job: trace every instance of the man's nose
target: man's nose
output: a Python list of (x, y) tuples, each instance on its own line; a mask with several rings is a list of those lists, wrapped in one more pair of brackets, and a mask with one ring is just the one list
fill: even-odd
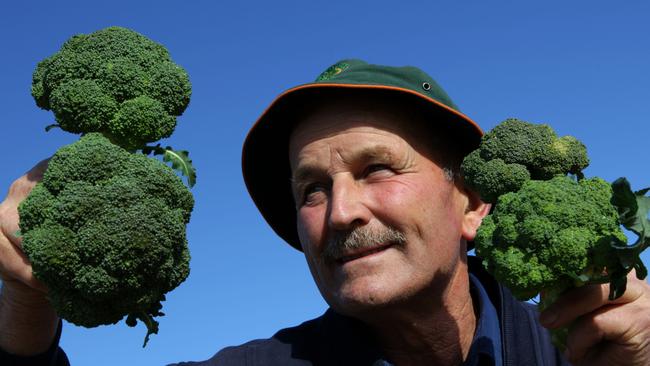
[(331, 229), (340, 230), (347, 230), (359, 226), (367, 224), (370, 220), (372, 214), (365, 203), (363, 188), (352, 176), (341, 176), (333, 180), (329, 205), (328, 219), (328, 223)]

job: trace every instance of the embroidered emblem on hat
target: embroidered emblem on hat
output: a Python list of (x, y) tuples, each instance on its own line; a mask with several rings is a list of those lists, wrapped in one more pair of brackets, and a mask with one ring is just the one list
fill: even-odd
[(324, 72), (320, 74), (316, 80), (316, 82), (325, 81), (330, 79), (346, 70), (350, 66), (349, 64), (344, 62), (340, 62), (331, 66), (326, 70)]

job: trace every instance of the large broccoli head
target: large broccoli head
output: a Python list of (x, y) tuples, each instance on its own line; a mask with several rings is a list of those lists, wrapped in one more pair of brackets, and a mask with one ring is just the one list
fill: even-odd
[(485, 202), (495, 203), (498, 197), (504, 193), (517, 191), (529, 179), (546, 180), (556, 175), (574, 174), (579, 175), (589, 164), (585, 146), (572, 136), (566, 136), (559, 138), (549, 125), (541, 124), (534, 124), (515, 119), (509, 119), (502, 122), (484, 136), (478, 149), (467, 156), (462, 165), (462, 169), (467, 185), (478, 192)]
[(51, 159), (43, 179), (19, 207), (20, 223), (24, 250), (32, 264), (35, 276), (48, 286), (51, 302), (61, 317), (75, 324), (89, 327), (115, 323), (128, 315), (127, 323), (133, 325), (137, 317), (145, 322), (150, 332), (157, 332), (157, 323), (151, 318), (160, 315), (161, 303), (167, 293), (179, 285), (189, 275), (189, 257), (185, 228), (189, 221), (194, 202), (191, 194), (173, 170), (161, 162), (139, 154), (133, 154), (114, 144), (99, 133), (89, 133), (74, 143), (59, 149)]
[(176, 117), (182, 114), (189, 102), (191, 87), (187, 73), (172, 61), (166, 49), (142, 35), (128, 29), (117, 27), (111, 27), (86, 35), (76, 35), (65, 42), (60, 51), (40, 62), (33, 75), (32, 94), (38, 106), (44, 109), (53, 111), (58, 124), (63, 130), (74, 133), (102, 132), (116, 143), (130, 150), (139, 148), (146, 143), (170, 136), (176, 126)]
[(618, 211), (611, 203), (612, 191), (610, 184), (598, 178), (577, 180), (564, 176), (558, 176), (546, 181), (528, 180), (519, 191), (505, 194), (499, 198), (494, 211), (483, 221), (475, 241), (477, 255), (483, 258), (488, 269), (496, 279), (504, 284), (521, 300), (529, 299), (545, 289), (565, 289), (574, 283), (576, 279), (587, 271), (599, 273), (608, 265), (596, 256), (600, 251), (608, 249), (613, 241), (626, 242), (626, 237), (620, 228)]

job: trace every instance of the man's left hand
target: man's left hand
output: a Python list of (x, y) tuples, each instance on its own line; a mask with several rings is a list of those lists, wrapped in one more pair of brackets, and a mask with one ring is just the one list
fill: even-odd
[(588, 285), (570, 291), (563, 295), (541, 315), (540, 320), (543, 326), (551, 329), (561, 327), (570, 326), (566, 356), (573, 365), (641, 365), (646, 366), (650, 364), (650, 286), (646, 281), (637, 279), (634, 270), (628, 276), (627, 288), (623, 296), (613, 301), (609, 301), (609, 285)]

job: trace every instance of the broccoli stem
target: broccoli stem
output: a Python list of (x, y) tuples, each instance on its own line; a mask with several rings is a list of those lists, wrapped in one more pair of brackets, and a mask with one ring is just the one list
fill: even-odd
[[(586, 285), (611, 283), (613, 279), (612, 275), (604, 272), (600, 269), (588, 268), (579, 276), (574, 276), (574, 284), (555, 288), (550, 288), (543, 290), (540, 294), (540, 301), (538, 307), (540, 311), (544, 311), (557, 301), (559, 297), (569, 290)], [(569, 330), (573, 322), (566, 326), (550, 330), (551, 338), (552, 343), (563, 353), (566, 349)], [(610, 299), (613, 299), (611, 293), (610, 294)]]
[(158, 334), (158, 329), (159, 323), (155, 320), (146, 312), (142, 311), (135, 316), (142, 321), (146, 325), (147, 329), (147, 333), (144, 340), (143, 348), (145, 348), (149, 340), (150, 334)]
[[(540, 311), (542, 312), (552, 305), (558, 299), (560, 295), (567, 291), (569, 288), (565, 287), (563, 288), (553, 288), (545, 290), (540, 294), (540, 301), (538, 305)], [(569, 326), (550, 330), (551, 340), (555, 347), (562, 352), (566, 351), (566, 347), (568, 335)]]

